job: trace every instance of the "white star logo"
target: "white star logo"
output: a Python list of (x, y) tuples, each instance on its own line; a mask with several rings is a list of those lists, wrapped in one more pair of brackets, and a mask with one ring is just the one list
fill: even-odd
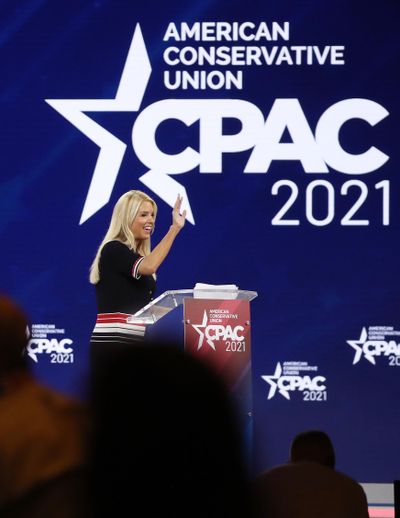
[[(275, 394), (278, 386), (276, 379), (278, 381), (282, 374), (282, 368), (280, 362), (278, 362), (276, 366), (275, 372), (274, 375), (266, 376), (261, 376), (263, 380), (267, 382), (270, 386), (270, 388), (268, 396), (268, 400), (272, 398)], [(287, 399), (290, 400), (290, 396), (288, 391), (284, 389), (280, 388), (279, 389), (279, 393)]]
[[(127, 145), (83, 112), (135, 112), (139, 110), (151, 73), (151, 66), (139, 24), (137, 24), (133, 36), (116, 95), (114, 99), (46, 99), (46, 102), (56, 110), (100, 148), (99, 154), (81, 216), (79, 224), (82, 224), (108, 203), (126, 150)], [(184, 203), (183, 209), (187, 209), (187, 220), (195, 224), (185, 188), (164, 172), (154, 171), (148, 171), (138, 179), (173, 208), (177, 194), (183, 195)]]
[[(277, 380), (282, 376), (282, 367), (279, 361), (276, 365), (275, 371), (273, 375), (271, 376), (261, 376), (263, 380), (269, 383), (270, 387), (268, 395), (268, 399), (272, 399), (275, 395), (276, 390), (278, 386)], [(290, 396), (288, 391), (282, 388), (281, 389), (280, 387), (278, 392), (285, 398), (290, 400)]]
[[(205, 332), (201, 331), (201, 329), (205, 329), (207, 326), (208, 319), (206, 311), (204, 311), (202, 324), (194, 325), (193, 323), (192, 326), (199, 335), (200, 336), (198, 344), (197, 350), (200, 350), (202, 348), (205, 335)], [(215, 345), (211, 339), (207, 338), (207, 342), (214, 351), (216, 351)]]
[(37, 356), (35, 352), (31, 350), (30, 343), (29, 343), (26, 349), (27, 355), (33, 360), (37, 363), (38, 363), (38, 361)]
[[(361, 358), (363, 351), (363, 347), (367, 340), (368, 334), (365, 327), (363, 327), (360, 336), (359, 340), (348, 340), (347, 342), (355, 351), (355, 353), (353, 361), (353, 365), (359, 362)], [(374, 365), (377, 365), (374, 357), (369, 351), (364, 351), (364, 355), (367, 360)]]
[(28, 343), (26, 348), (26, 352), (29, 357), (37, 363), (38, 363), (38, 360), (36, 354), (31, 350), (31, 346), (30, 339), (31, 335), (30, 330), (28, 325), (25, 332)]

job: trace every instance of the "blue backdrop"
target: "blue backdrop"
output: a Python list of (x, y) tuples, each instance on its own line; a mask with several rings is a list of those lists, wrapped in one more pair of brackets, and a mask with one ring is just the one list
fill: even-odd
[(289, 442), (296, 432), (309, 428), (325, 428), (336, 446), (339, 468), (363, 482), (390, 482), (399, 475), (398, 409), (400, 356), (398, 307), (399, 159), (398, 1), (388, 0), (369, 4), (355, 0), (255, 2), (250, 3), (204, 0), (191, 5), (185, 2), (69, 1), (3, 1), (1, 5), (1, 88), (2, 160), (0, 192), (1, 290), (15, 297), (32, 317), (31, 361), (39, 378), (62, 390), (80, 397), (84, 392), (89, 338), (96, 318), (94, 291), (88, 280), (88, 269), (109, 222), (113, 205), (123, 192), (137, 187), (156, 199), (159, 211), (153, 243), (162, 237), (170, 223), (170, 202), (179, 190), (189, 203), (195, 224), (188, 222), (158, 274), (158, 290), (192, 288), (196, 282), (231, 284), (259, 293), (252, 305), (252, 323), (255, 467), (257, 471), (286, 460)]

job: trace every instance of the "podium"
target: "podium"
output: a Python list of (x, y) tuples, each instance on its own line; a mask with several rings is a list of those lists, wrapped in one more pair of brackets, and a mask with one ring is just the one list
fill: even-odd
[(251, 372), (251, 335), (250, 302), (258, 296), (255, 291), (237, 290), (184, 290), (166, 291), (130, 318), (130, 322), (146, 325), (144, 341), (172, 344), (207, 363), (226, 383), (236, 405), (238, 416), (246, 435), (250, 434), (252, 409)]

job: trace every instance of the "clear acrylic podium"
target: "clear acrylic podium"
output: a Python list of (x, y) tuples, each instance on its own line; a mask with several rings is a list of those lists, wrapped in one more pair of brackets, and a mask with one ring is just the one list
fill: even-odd
[(132, 318), (132, 322), (146, 324), (154, 324), (171, 311), (179, 306), (183, 305), (185, 299), (190, 298), (209, 299), (216, 300), (220, 299), (227, 300), (245, 300), (250, 301), (257, 297), (257, 292), (253, 291), (239, 290), (235, 291), (222, 289), (218, 290), (200, 289), (202, 290), (187, 289), (167, 291), (162, 294), (136, 313)]
[(186, 289), (165, 292), (130, 318), (131, 323), (146, 324), (145, 341), (152, 343), (174, 345), (204, 361), (225, 381), (234, 401), (242, 430), (247, 454), (250, 460), (252, 445), (251, 335), (250, 302), (257, 297), (257, 292), (244, 290)]
[(228, 382), (232, 391), (245, 401), (246, 412), (251, 412), (250, 398), (251, 361), (250, 302), (257, 297), (256, 291), (213, 289), (186, 289), (165, 292), (130, 318), (131, 323), (146, 324), (145, 340), (159, 343), (166, 342), (171, 343), (203, 359), (207, 363), (211, 363)]

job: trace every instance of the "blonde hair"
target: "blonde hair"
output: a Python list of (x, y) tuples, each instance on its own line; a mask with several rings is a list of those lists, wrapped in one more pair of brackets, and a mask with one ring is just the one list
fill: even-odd
[(157, 206), (154, 200), (141, 191), (135, 190), (131, 190), (122, 195), (117, 202), (114, 208), (109, 227), (105, 236), (98, 249), (94, 260), (90, 268), (90, 275), (89, 279), (91, 284), (96, 284), (100, 281), (99, 263), (101, 252), (104, 245), (110, 241), (117, 240), (125, 244), (132, 250), (139, 253), (140, 255), (145, 256), (151, 252), (150, 239), (143, 240), (137, 243), (131, 229), (132, 224), (139, 210), (140, 205), (144, 202), (149, 202), (153, 205), (154, 211), (154, 220), (157, 212)]

